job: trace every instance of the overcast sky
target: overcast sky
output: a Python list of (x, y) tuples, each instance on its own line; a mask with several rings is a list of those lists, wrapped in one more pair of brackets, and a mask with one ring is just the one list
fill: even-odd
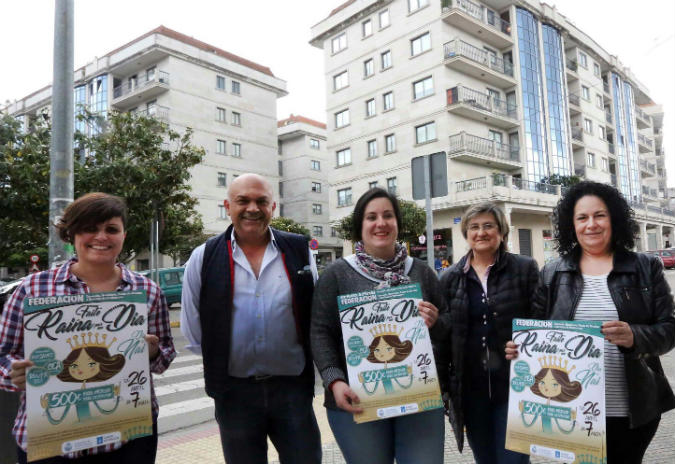
[[(271, 68), (276, 76), (286, 81), (289, 95), (278, 100), (278, 118), (285, 118), (290, 112), (325, 121), (325, 104), (322, 51), (308, 44), (311, 26), (323, 19), (344, 0), (265, 0), (238, 2), (222, 0), (118, 0), (110, 2), (75, 0), (75, 67), (79, 67), (160, 25), (168, 27)], [(548, 0), (610, 53), (617, 56), (649, 90), (652, 98), (663, 105), (666, 113), (664, 127), (669, 185), (675, 186), (675, 17), (675, 0)], [(8, 100), (19, 99), (51, 82), (52, 72), (54, 0), (0, 0), (0, 64), (0, 107)]]

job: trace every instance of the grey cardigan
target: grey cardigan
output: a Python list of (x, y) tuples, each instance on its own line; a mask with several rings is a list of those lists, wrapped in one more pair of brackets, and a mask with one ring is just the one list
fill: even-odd
[[(324, 407), (337, 409), (332, 392), (327, 388), (336, 380), (342, 380), (348, 383), (344, 348), (337, 304), (337, 295), (373, 290), (380, 282), (356, 270), (349, 262), (353, 262), (353, 258), (349, 256), (335, 262), (323, 272), (315, 287), (313, 299), (310, 336), (313, 358), (322, 378), (325, 389)], [(439, 351), (437, 345), (439, 341), (447, 340), (449, 329), (449, 314), (441, 294), (437, 275), (422, 261), (412, 257), (412, 266), (406, 265), (411, 282), (420, 282), (424, 301), (432, 302), (439, 310), (439, 318), (430, 331), (435, 356)]]

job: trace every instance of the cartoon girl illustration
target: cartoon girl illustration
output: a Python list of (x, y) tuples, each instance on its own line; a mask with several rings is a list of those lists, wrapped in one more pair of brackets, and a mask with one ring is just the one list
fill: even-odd
[(413, 379), (411, 370), (408, 365), (405, 373), (410, 374), (410, 382), (406, 385), (401, 384), (397, 377), (389, 377), (386, 364), (399, 362), (404, 360), (411, 354), (413, 347), (413, 343), (409, 340), (401, 341), (399, 337), (403, 329), (397, 330), (396, 324), (381, 324), (369, 329), (374, 338), (369, 347), (369, 353), (367, 360), (373, 363), (384, 363), (384, 370), (372, 371), (370, 376), (375, 383), (373, 390), (369, 391), (366, 387), (366, 383), (362, 372), (359, 376), (367, 393), (374, 394), (381, 380), (386, 393), (390, 393), (394, 392), (392, 380), (396, 382), (401, 388), (409, 388), (412, 384)]
[[(78, 341), (78, 335), (74, 335), (66, 341), (71, 346), (71, 351), (63, 362), (63, 368), (56, 377), (64, 382), (82, 383), (81, 390), (85, 390), (88, 382), (101, 382), (111, 378), (121, 371), (125, 364), (125, 358), (122, 354), (110, 355), (108, 348), (116, 341), (116, 337), (108, 344), (106, 344), (107, 334), (103, 334), (99, 339), (99, 333), (88, 332), (81, 334)], [(116, 398), (115, 404), (112, 409), (105, 409), (98, 404), (98, 400), (92, 399), (82, 399), (68, 402), (58, 401), (53, 406), (49, 401), (50, 394), (42, 395), (41, 404), (46, 411), (48, 420), (55, 425), (61, 423), (65, 418), (72, 404), (75, 405), (79, 421), (84, 421), (91, 418), (89, 402), (93, 404), (102, 414), (109, 414), (115, 411), (119, 403), (119, 386), (115, 385), (112, 392)], [(60, 419), (54, 419), (49, 409), (66, 406)]]
[[(568, 360), (563, 361), (560, 357), (548, 356), (548, 362), (546, 357), (538, 358), (542, 369), (536, 374), (534, 384), (529, 388), (533, 393), (547, 400), (546, 405), (539, 405), (535, 403), (530, 403), (531, 408), (527, 411), (524, 410), (524, 401), (519, 403), (523, 423), (528, 427), (536, 422), (537, 417), (541, 416), (543, 433), (553, 433), (552, 420), (554, 419), (560, 431), (566, 434), (573, 432), (576, 421), (576, 410), (571, 408), (570, 413), (572, 427), (566, 430), (560, 423), (561, 419), (550, 414), (547, 408), (552, 400), (566, 403), (576, 399), (582, 391), (581, 383), (577, 381), (570, 381), (569, 375), (576, 367), (567, 368)], [(528, 424), (525, 419), (525, 414), (534, 414), (533, 420)]]

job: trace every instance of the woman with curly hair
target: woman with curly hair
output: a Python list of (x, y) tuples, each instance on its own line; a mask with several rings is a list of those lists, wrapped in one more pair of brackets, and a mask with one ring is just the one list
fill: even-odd
[[(657, 257), (631, 251), (638, 228), (632, 210), (620, 192), (607, 184), (585, 181), (572, 186), (554, 210), (555, 238), (560, 258), (547, 264), (541, 272), (539, 284), (533, 299), (533, 314), (536, 319), (577, 320), (600, 320), (605, 338), (605, 399), (608, 464), (623, 464), (640, 463), (645, 452), (658, 427), (662, 412), (675, 408), (675, 397), (664, 374), (659, 357), (675, 347), (675, 323), (673, 299), (663, 273), (663, 266)], [(518, 353), (518, 346), (509, 341), (506, 348), (506, 359), (514, 359)]]

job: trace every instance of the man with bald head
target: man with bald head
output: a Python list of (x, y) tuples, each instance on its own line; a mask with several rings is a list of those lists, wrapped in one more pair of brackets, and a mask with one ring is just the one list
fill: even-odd
[(267, 436), (277, 448), (281, 464), (318, 464), (322, 460), (319, 431), (312, 407), (314, 373), (309, 344), (310, 311), (316, 268), (305, 237), (272, 229), (269, 224), (276, 206), (270, 185), (261, 175), (243, 174), (231, 183), (224, 203), (232, 223), (224, 232), (195, 249), (186, 265), (182, 297), (181, 330), (189, 342), (188, 349), (203, 355), (206, 393), (215, 400), (215, 416), (219, 426), (223, 450), (227, 464), (267, 464)]

